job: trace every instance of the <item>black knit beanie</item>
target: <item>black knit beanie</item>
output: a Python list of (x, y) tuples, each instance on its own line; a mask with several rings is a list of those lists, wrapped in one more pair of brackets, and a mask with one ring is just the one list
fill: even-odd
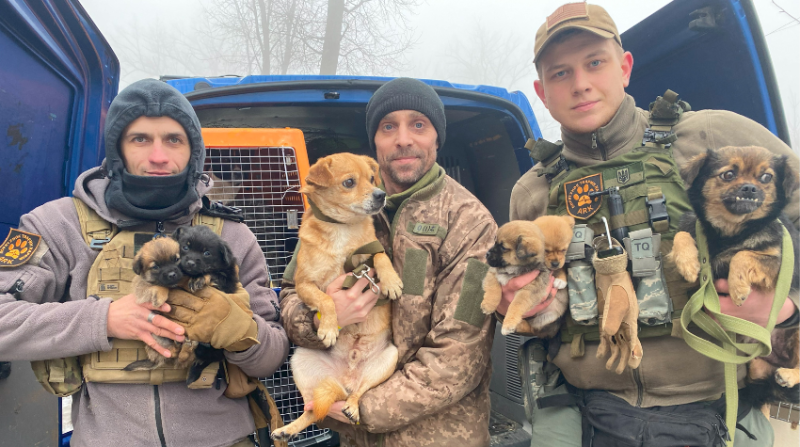
[(431, 122), (437, 132), (437, 140), (439, 149), (443, 147), (445, 140), (446, 121), (443, 102), (432, 87), (416, 79), (408, 78), (397, 78), (377, 88), (366, 107), (366, 126), (370, 147), (375, 151), (374, 139), (379, 123), (387, 114), (400, 110), (414, 110), (424, 114)]

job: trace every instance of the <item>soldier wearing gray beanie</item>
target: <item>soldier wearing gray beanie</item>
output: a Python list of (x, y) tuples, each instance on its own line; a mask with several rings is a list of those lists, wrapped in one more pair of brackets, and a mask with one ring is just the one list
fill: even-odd
[(366, 124), (370, 147), (376, 152), (374, 139), (379, 123), (387, 114), (400, 110), (414, 110), (424, 114), (431, 122), (438, 135), (437, 139), (438, 147), (442, 148), (445, 141), (446, 132), (446, 121), (443, 102), (432, 87), (418, 80), (409, 78), (396, 78), (377, 89), (371, 98), (366, 109)]

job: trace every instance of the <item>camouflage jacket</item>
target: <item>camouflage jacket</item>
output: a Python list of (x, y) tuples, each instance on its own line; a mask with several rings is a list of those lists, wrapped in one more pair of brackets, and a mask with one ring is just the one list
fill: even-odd
[[(584, 356), (571, 359), (569, 347), (562, 347), (554, 361), (571, 384), (582, 389), (601, 389), (610, 391), (634, 405), (638, 404), (644, 407), (685, 404), (702, 400), (719, 398), (724, 389), (723, 370), (722, 364), (700, 354), (688, 346), (682, 338), (664, 336), (641, 339), (644, 355), (637, 373), (629, 369), (619, 375), (605, 369), (605, 359), (596, 359), (597, 342), (587, 342)], [(692, 156), (705, 152), (707, 148), (719, 148), (730, 145), (743, 146), (753, 145), (765, 147), (774, 153), (788, 156), (796, 168), (799, 160), (789, 147), (758, 123), (732, 112), (717, 110), (704, 110), (684, 113), (680, 121), (672, 128), (678, 138), (672, 147), (675, 160), (680, 167)], [(639, 143), (648, 124), (649, 113), (635, 106), (634, 99), (628, 95), (611, 121), (595, 132), (597, 148), (593, 149), (591, 142), (592, 134), (574, 134), (562, 128), (563, 156), (580, 167), (591, 166), (626, 153)], [(532, 220), (547, 213), (549, 184), (544, 176), (538, 177), (533, 168), (521, 177), (512, 190), (510, 209), (510, 219)], [(799, 200), (796, 192), (785, 211), (797, 226)], [(739, 379), (743, 378), (746, 369), (739, 367)], [(796, 293), (789, 296), (798, 305)]]
[[(441, 170), (438, 178), (403, 202), (390, 225), (385, 214), (378, 216), (375, 223), (377, 236), (392, 257), (394, 267), (404, 281), (404, 294), (392, 304), (393, 340), (399, 351), (397, 370), (387, 381), (365, 394), (360, 403), (361, 423), (358, 427), (339, 423), (327, 417), (320, 425), (340, 432), (342, 445), (373, 446), (485, 446), (489, 444), (488, 426), (490, 409), (489, 386), (491, 373), (490, 353), (494, 332), (494, 319), (481, 313), (482, 280), (487, 268), (482, 262), (495, 237), (496, 225), (490, 212), (470, 193)], [(290, 338), (296, 344), (310, 348), (322, 348), (312, 322), (313, 315), (297, 296), (290, 282), (284, 280), (281, 296), (283, 320)]]

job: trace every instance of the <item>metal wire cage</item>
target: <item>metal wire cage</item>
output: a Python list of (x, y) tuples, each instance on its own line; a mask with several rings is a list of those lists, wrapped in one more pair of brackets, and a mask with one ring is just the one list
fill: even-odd
[[(304, 201), (300, 193), (301, 179), (307, 175), (309, 164), (302, 132), (297, 129), (225, 129), (202, 129), (206, 150), (205, 170), (214, 180), (214, 185), (207, 195), (211, 200), (242, 209), (244, 221), (255, 235), (266, 259), (272, 284), (278, 285), (292, 256), (298, 240), (297, 232), (304, 212)], [(299, 417), (303, 412), (303, 400), (293, 381), (289, 360), (296, 349), (292, 346), (287, 360), (272, 377), (262, 379), (275, 401), (283, 419), (287, 423)], [(311, 425), (288, 444), (299, 447), (310, 446), (332, 438), (330, 431)]]
[(800, 405), (784, 402), (780, 402), (777, 404), (770, 404), (770, 417), (777, 420), (790, 423), (792, 428), (796, 428), (800, 420)]

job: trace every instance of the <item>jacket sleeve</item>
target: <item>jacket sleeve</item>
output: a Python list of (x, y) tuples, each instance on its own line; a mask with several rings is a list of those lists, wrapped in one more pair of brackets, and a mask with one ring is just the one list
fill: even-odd
[(266, 261), (254, 234), (243, 224), (225, 221), (222, 237), (228, 242), (239, 264), (240, 281), (250, 297), (250, 303), (258, 329), (258, 343), (244, 351), (235, 353), (226, 351), (225, 355), (227, 360), (241, 367), (242, 371), (252, 377), (269, 377), (281, 366), (288, 356), (289, 343), (280, 321), (280, 311), (276, 294), (271, 288)]
[[(431, 327), (414, 358), (393, 374), (387, 381), (364, 394), (360, 402), (361, 425), (368, 431), (377, 433), (394, 431), (431, 415), (460, 400), (476, 388), (490, 366), (490, 354), (494, 333), (494, 319), (481, 312), (482, 289), (481, 284), (488, 268), (482, 261), (494, 241), (496, 226), (491, 217), (477, 221), (461, 217), (473, 228), (448, 234), (440, 249), (441, 263), (433, 279), (432, 295), (425, 296), (420, 305), (427, 301), (431, 307), (429, 318)], [(418, 325), (418, 321), (411, 321), (393, 316), (395, 327), (399, 324)]]
[[(539, 165), (537, 164), (519, 178), (512, 189), (509, 208), (510, 220), (534, 220), (544, 214), (546, 209), (546, 203), (547, 191), (549, 187), (547, 183), (543, 185), (534, 185), (539, 178), (535, 170)], [(540, 191), (536, 194), (537, 188), (544, 188), (544, 192)]]
[[(77, 268), (85, 243), (73, 224), (77, 225), (77, 213), (73, 216), (64, 214), (73, 203), (68, 199), (69, 203), (51, 202), (21, 217), (20, 230), (40, 235), (43, 239), (33, 257), (25, 265), (0, 269), (0, 350), (0, 359), (7, 361), (25, 360), (29, 361), (68, 357), (112, 349), (107, 334), (107, 316), (111, 299), (88, 299), (84, 296), (71, 296), (76, 293), (71, 288), (71, 276)], [(23, 291), (15, 296), (8, 292), (19, 283)]]

